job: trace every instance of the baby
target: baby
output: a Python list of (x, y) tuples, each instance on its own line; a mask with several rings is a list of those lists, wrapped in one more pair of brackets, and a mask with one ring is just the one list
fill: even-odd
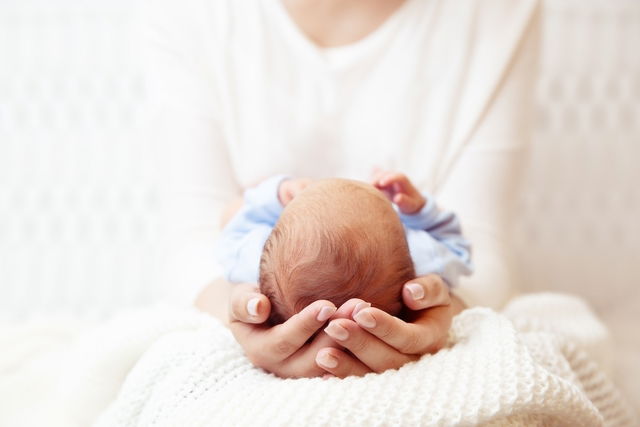
[(469, 243), (462, 236), (458, 221), (454, 213), (437, 210), (433, 197), (420, 194), (403, 174), (383, 173), (373, 185), (345, 179), (299, 180), (276, 176), (245, 192), (243, 205), (222, 231), (217, 248), (218, 259), (224, 269), (227, 281), (258, 283), (261, 290), (270, 300), (272, 305), (270, 321), (274, 324), (281, 323), (315, 300), (326, 299), (338, 306), (355, 296), (393, 315), (398, 315), (402, 307), (401, 292), (403, 285), (417, 276), (433, 273), (439, 274), (451, 285), (455, 285), (459, 276), (472, 273)]

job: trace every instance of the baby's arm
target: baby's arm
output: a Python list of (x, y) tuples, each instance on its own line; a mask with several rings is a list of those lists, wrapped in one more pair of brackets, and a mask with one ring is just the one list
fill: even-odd
[(264, 181), (258, 185), (245, 191), (242, 199), (234, 202), (225, 209), (226, 223), (220, 234), (216, 244), (216, 258), (223, 269), (225, 279), (232, 282), (258, 283), (259, 263), (263, 247), (267, 239), (279, 217), (283, 207), (279, 200), (278, 191), (281, 183), (288, 178), (284, 176), (275, 176)]
[(433, 273), (440, 275), (452, 286), (456, 285), (460, 275), (470, 275), (473, 269), (471, 261), (471, 250), (470, 243), (463, 237), (459, 220), (453, 212), (440, 210), (436, 205), (434, 198), (420, 193), (406, 176), (400, 173), (392, 172), (379, 172), (374, 179), (373, 185), (384, 193), (398, 207), (400, 218), (407, 228), (407, 239), (417, 276)]
[[(277, 191), (278, 199), (284, 207), (313, 181), (307, 178), (294, 179), (284, 178), (280, 182)], [(225, 206), (221, 216), (221, 228), (225, 227), (234, 216), (239, 213), (244, 204), (244, 197), (240, 197), (233, 200)]]
[(224, 228), (221, 232), (216, 245), (216, 257), (223, 269), (225, 279), (231, 282), (257, 283), (259, 274), (259, 264), (264, 245), (285, 206), (303, 190), (311, 181), (307, 179), (290, 179), (282, 174), (268, 179), (256, 186), (245, 191), (242, 199), (238, 199), (229, 204), (225, 210), (222, 219)]

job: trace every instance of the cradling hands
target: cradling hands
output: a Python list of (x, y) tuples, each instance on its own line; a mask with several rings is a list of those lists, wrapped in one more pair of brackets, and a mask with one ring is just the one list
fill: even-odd
[(270, 301), (252, 284), (239, 284), (234, 286), (231, 298), (230, 317), (230, 329), (253, 364), (283, 378), (314, 377), (328, 375), (343, 377), (352, 375), (361, 376), (371, 372), (382, 372), (388, 369), (396, 369), (429, 353), (435, 353), (445, 345), (452, 318), (464, 308), (462, 302), (450, 293), (444, 281), (438, 275), (428, 275), (414, 279), (403, 286), (402, 297), (408, 312), (406, 321), (371, 306), (363, 300), (351, 299), (338, 308), (328, 301), (323, 300), (315, 301), (280, 325), (273, 326), (265, 323), (270, 313)]
[[(270, 315), (271, 306), (269, 301), (254, 284), (238, 284), (233, 287), (231, 298), (229, 327), (251, 362), (256, 366), (283, 378), (317, 377), (327, 375), (327, 371), (316, 364), (319, 350), (339, 345), (321, 330), (330, 318), (347, 317), (352, 313), (358, 300), (352, 300), (337, 308), (330, 302), (325, 300), (315, 301), (280, 325), (272, 325), (265, 323)], [(371, 371), (353, 357), (345, 354), (342, 360), (349, 360), (350, 375), (362, 375)]]
[(340, 377), (351, 375), (361, 375), (367, 372), (382, 372), (389, 369), (397, 369), (409, 362), (419, 359), (422, 355), (437, 352), (446, 344), (449, 330), (453, 316), (461, 311), (465, 307), (458, 298), (451, 295), (447, 286), (438, 275), (429, 275), (417, 278), (404, 285), (402, 296), (409, 313), (407, 321), (391, 315), (360, 300), (354, 306), (350, 318), (332, 319), (324, 331), (349, 353), (335, 346), (321, 349), (316, 359), (317, 364), (330, 374)]

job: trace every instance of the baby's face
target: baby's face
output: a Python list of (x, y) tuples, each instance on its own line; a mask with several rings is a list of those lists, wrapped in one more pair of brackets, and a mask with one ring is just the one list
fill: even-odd
[(317, 299), (328, 299), (338, 306), (354, 297), (362, 298), (383, 309), (396, 314), (400, 308), (400, 293), (402, 284), (413, 278), (413, 267), (409, 254), (403, 227), (391, 204), (379, 191), (369, 184), (341, 179), (328, 179), (314, 182), (301, 192), (287, 205), (265, 247), (262, 259), (260, 285), (271, 299), (273, 307), (280, 307), (284, 320)]

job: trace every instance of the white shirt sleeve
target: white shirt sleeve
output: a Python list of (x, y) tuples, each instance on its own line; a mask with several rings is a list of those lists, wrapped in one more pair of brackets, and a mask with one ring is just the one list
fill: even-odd
[(497, 89), (469, 143), (464, 150), (440, 190), (438, 198), (443, 205), (457, 213), (462, 221), (463, 229), (473, 246), (475, 272), (471, 277), (462, 277), (457, 292), (469, 305), (502, 306), (513, 293), (517, 283), (512, 256), (509, 246), (509, 232), (511, 225), (514, 201), (531, 134), (530, 128), (532, 111), (527, 107), (532, 106), (540, 21), (538, 11), (532, 18)]
[(221, 275), (214, 258), (214, 248), (222, 210), (227, 203), (241, 192), (234, 178), (217, 113), (215, 91), (208, 75), (208, 65), (198, 53), (211, 47), (209, 37), (197, 31), (184, 31), (191, 27), (206, 28), (189, 22), (203, 16), (192, 3), (167, 2), (160, 5), (155, 2), (142, 12), (146, 23), (143, 34), (146, 50), (145, 64), (151, 98), (147, 133), (156, 142), (159, 170), (162, 236), (158, 274), (159, 285), (171, 299), (191, 303), (203, 287)]

